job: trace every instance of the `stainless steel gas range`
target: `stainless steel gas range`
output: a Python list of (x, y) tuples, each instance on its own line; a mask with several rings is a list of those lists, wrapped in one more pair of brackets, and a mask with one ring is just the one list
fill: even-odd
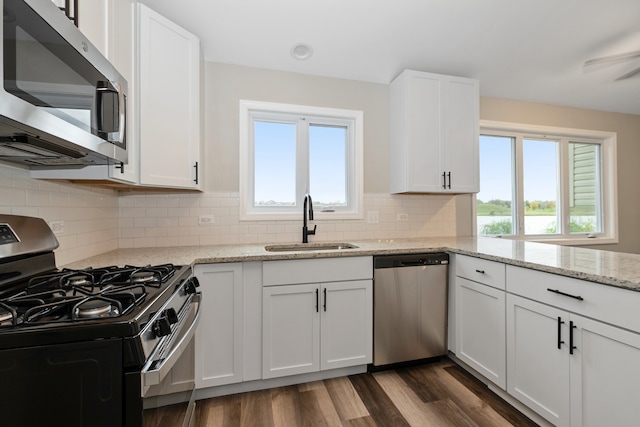
[(3, 407), (0, 417), (2, 425), (139, 426), (143, 425), (143, 401), (148, 388), (161, 382), (193, 337), (199, 316), (201, 294), (197, 291), (198, 283), (189, 266), (162, 265), (148, 266), (108, 266), (79, 270), (57, 269), (53, 250), (59, 246), (55, 237), (43, 219), (10, 215), (0, 215), (0, 401)]

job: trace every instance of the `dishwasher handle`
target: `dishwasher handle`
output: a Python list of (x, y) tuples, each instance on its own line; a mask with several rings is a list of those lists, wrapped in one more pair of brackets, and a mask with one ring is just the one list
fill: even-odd
[(449, 255), (442, 252), (436, 252), (432, 253), (401, 254), (397, 255), (386, 255), (374, 256), (374, 269), (411, 267), (445, 266), (449, 264)]
[(410, 267), (411, 266), (419, 266), (426, 265), (426, 263), (424, 260), (420, 259), (421, 260), (411, 261), (404, 261), (402, 262), (402, 266)]

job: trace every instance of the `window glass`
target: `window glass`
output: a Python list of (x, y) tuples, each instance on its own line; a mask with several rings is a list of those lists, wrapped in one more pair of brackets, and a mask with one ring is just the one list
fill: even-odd
[(334, 207), (347, 206), (347, 161), (346, 157), (347, 151), (347, 128), (342, 126), (310, 125), (309, 130), (309, 149), (310, 189), (315, 205), (330, 209)]
[(584, 244), (617, 243), (617, 231), (616, 134), (611, 132), (562, 128), (484, 121), (480, 137), (480, 191), (476, 196), (476, 223), (478, 235), (501, 236), (538, 241), (578, 242)]
[(513, 137), (482, 135), (480, 139), (480, 191), (477, 195), (477, 225), (478, 233), (482, 235), (510, 235), (515, 233), (514, 226), (515, 222), (514, 217), (515, 210), (513, 180), (513, 161), (514, 157), (513, 150)]
[(588, 233), (601, 231), (602, 227), (601, 223), (600, 190), (600, 146), (595, 144), (569, 142), (569, 193), (570, 233)]
[(254, 206), (295, 206), (296, 202), (296, 123), (283, 123), (263, 121), (254, 121)]
[(525, 234), (558, 234), (558, 145), (557, 141), (525, 139), (523, 143), (523, 181), (524, 211), (524, 224)]
[(240, 100), (239, 134), (240, 174), (240, 220), (297, 220), (302, 218), (302, 206), (306, 192), (313, 196), (314, 220), (337, 219), (361, 219), (363, 215), (363, 111)]

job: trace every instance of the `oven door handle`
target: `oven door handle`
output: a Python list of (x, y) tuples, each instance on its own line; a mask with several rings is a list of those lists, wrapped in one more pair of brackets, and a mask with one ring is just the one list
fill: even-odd
[(187, 347), (194, 335), (199, 321), (201, 294), (196, 292), (191, 297), (184, 320), (179, 328), (178, 337), (178, 342), (173, 344), (169, 350), (169, 354), (165, 357), (154, 354), (150, 361), (146, 364), (141, 373), (142, 377), (142, 384), (144, 391), (143, 396), (150, 386), (160, 384)]

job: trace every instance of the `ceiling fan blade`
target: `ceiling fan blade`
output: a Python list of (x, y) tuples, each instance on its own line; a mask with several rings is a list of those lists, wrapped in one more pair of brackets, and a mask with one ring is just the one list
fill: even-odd
[(638, 67), (623, 75), (615, 79), (615, 81), (623, 80), (634, 76), (638, 74), (640, 74), (640, 67)]
[(584, 66), (588, 66), (593, 65), (610, 62), (622, 61), (635, 58), (640, 56), (640, 50), (634, 51), (621, 54), (606, 56), (589, 60), (584, 63)]

